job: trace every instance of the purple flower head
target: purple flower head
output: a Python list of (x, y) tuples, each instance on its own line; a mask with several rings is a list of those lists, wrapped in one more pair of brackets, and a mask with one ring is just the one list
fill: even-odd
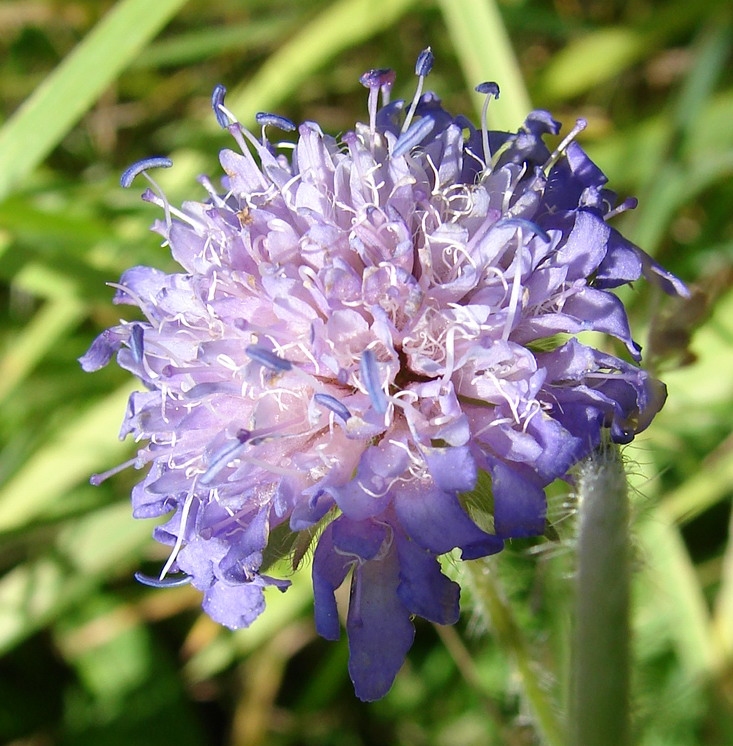
[[(200, 179), (209, 197), (174, 208), (154, 186), (142, 196), (164, 210), (154, 226), (183, 270), (175, 275), (139, 265), (123, 273), (114, 302), (139, 306), (146, 321), (124, 323), (102, 333), (81, 361), (85, 370), (98, 370), (116, 353), (119, 364), (139, 378), (144, 388), (131, 396), (122, 431), (142, 444), (132, 464), (149, 469), (132, 494), (134, 517), (170, 516), (153, 534), (172, 549), (159, 579), (139, 578), (156, 586), (190, 582), (203, 593), (203, 607), (212, 618), (232, 628), (247, 626), (263, 611), (266, 587), (286, 588), (277, 551), (287, 533), (297, 559), (312, 541), (316, 629), (329, 640), (340, 636), (335, 590), (349, 578), (351, 594), (346, 620), (350, 649), (349, 670), (359, 697), (370, 701), (386, 694), (413, 640), (413, 615), (446, 625), (458, 618), (459, 587), (442, 573), (438, 557), (455, 549), (467, 560), (499, 552), (505, 539), (541, 534), (545, 528), (545, 486), (566, 474), (599, 443), (604, 427), (622, 444), (646, 426), (665, 401), (665, 387), (637, 366), (640, 348), (632, 338), (624, 306), (610, 290), (644, 276), (669, 292), (685, 294), (684, 286), (606, 222), (629, 203), (616, 207), (605, 177), (573, 140), (583, 122), (551, 153), (542, 138), (560, 127), (546, 111), (531, 112), (517, 134), (490, 131), (446, 112), (435, 94), (421, 90), (433, 60), (428, 48), (417, 61), (418, 91), (411, 103), (388, 100), (394, 77), (390, 70), (371, 70), (360, 79), (369, 90), (369, 121), (336, 140), (310, 121), (300, 124), (292, 151), (267, 140), (265, 126), (289, 131), (290, 121), (263, 113), (261, 139), (244, 129), (224, 105), (224, 88), (216, 86), (211, 106), (238, 146), (221, 152), (222, 188)], [(602, 331), (620, 340), (621, 358), (583, 344), (577, 336), (584, 331)], [(133, 166), (124, 175), (125, 186), (149, 167), (170, 165), (157, 157)], [(491, 479), (491, 495), (464, 497), (476, 489), (479, 472)], [(495, 83), (478, 87), (488, 101), (500, 93)]]

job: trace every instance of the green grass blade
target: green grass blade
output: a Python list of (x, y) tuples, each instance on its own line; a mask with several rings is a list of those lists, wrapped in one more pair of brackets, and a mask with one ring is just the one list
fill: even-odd
[(561, 746), (565, 741), (562, 724), (533, 657), (531, 648), (517, 619), (515, 608), (507, 601), (505, 591), (496, 571), (497, 564), (487, 557), (464, 563), (466, 580), (477, 606), (478, 611), (491, 631), (501, 649), (512, 657), (528, 708), (532, 713), (535, 727), (540, 736), (538, 740), (547, 746)]
[[(492, 129), (514, 131), (519, 127), (532, 107), (520, 70), (501, 16), (494, 0), (438, 0), (469, 88), (487, 80), (497, 81), (502, 92), (499, 99), (490, 103), (488, 116)], [(478, 114), (483, 106), (483, 98), (476, 95)]]
[(694, 48), (694, 60), (676, 101), (674, 115), (674, 126), (685, 138), (689, 138), (694, 148), (696, 124), (703, 110), (714, 93), (719, 79), (726, 69), (729, 60), (733, 38), (730, 31), (733, 23), (732, 18), (720, 17), (709, 23), (701, 32)]
[[(652, 254), (661, 242), (669, 225), (682, 206), (694, 196), (695, 190), (704, 189), (709, 183), (729, 173), (733, 164), (725, 152), (718, 153), (712, 164), (704, 163), (695, 151), (705, 150), (705, 143), (701, 149), (696, 137), (697, 123), (705, 106), (714, 92), (716, 83), (726, 66), (731, 44), (729, 25), (720, 20), (717, 24), (708, 26), (698, 36), (694, 59), (675, 104), (669, 138), (661, 152), (662, 159), (658, 166), (648, 173), (645, 189), (640, 195), (646, 207), (637, 216), (634, 238)], [(682, 145), (690, 152), (688, 158), (683, 158)]]
[(82, 319), (86, 309), (84, 304), (73, 299), (53, 301), (39, 310), (33, 318), (11, 343), (7, 352), (0, 360), (0, 403), (2, 403), (51, 348), (55, 345)]
[(151, 525), (145, 521), (135, 521), (130, 516), (131, 508), (126, 502), (103, 508), (88, 516), (69, 521), (48, 553), (13, 568), (0, 579), (0, 654), (5, 652), (92, 593), (103, 579), (135, 564), (142, 553), (141, 549), (150, 542)]
[(69, 488), (86, 478), (96, 469), (107, 469), (121, 459), (129, 448), (112, 437), (119, 427), (127, 405), (127, 400), (134, 387), (131, 382), (112, 393), (79, 416), (27, 460), (20, 471), (0, 490), (0, 532), (14, 530), (27, 525), (40, 515)]
[(733, 483), (733, 459), (730, 458), (729, 448), (724, 445), (718, 453), (714, 452), (711, 457), (706, 458), (704, 471), (693, 474), (675, 489), (666, 495), (661, 507), (671, 520), (680, 523), (687, 523), (720, 501), (724, 499)]
[(4, 198), (18, 181), (25, 177), (44, 159), (126, 66), (132, 62), (138, 54), (185, 2), (185, 0), (121, 0), (23, 104), (0, 130), (0, 199)]
[(197, 64), (212, 57), (228, 52), (240, 53), (242, 49), (261, 48), (271, 45), (276, 45), (285, 34), (290, 33), (298, 16), (280, 18), (269, 17), (264, 20), (249, 20), (245, 23), (232, 26), (220, 26), (212, 28), (200, 28), (153, 44), (131, 63), (131, 69), (153, 69), (163, 67), (183, 66)]
[[(667, 112), (641, 121), (633, 126), (611, 134), (601, 140), (584, 144), (584, 148), (595, 162), (601, 163), (611, 182), (625, 186), (636, 185), (649, 180), (664, 155), (665, 145), (673, 135), (672, 120)], [(697, 169), (697, 160), (711, 161), (733, 151), (733, 130), (729, 125), (733, 112), (733, 95), (727, 91), (710, 97), (697, 115), (695, 122), (695, 137), (690, 146), (694, 157), (689, 159)]]
[(650, 53), (674, 39), (686, 27), (713, 12), (713, 8), (725, 6), (723, 0), (710, 0), (704, 3), (690, 3), (685, 0), (679, 0), (660, 7), (646, 22), (633, 25), (607, 26), (586, 33), (566, 44), (560, 51), (553, 55), (540, 78), (537, 89), (544, 102), (552, 103), (584, 94), (617, 76), (641, 60), (650, 57)]
[(542, 79), (541, 89), (543, 98), (553, 102), (582, 94), (603, 83), (615, 75), (619, 74), (643, 56), (649, 40), (636, 29), (625, 27), (607, 27), (588, 34), (569, 44), (553, 57)]
[[(259, 71), (245, 86), (231, 91), (226, 104), (242, 122), (251, 122), (258, 111), (271, 110), (290, 95), (317, 70), (342, 51), (358, 44), (394, 24), (411, 6), (416, 4), (416, 0), (342, 0), (331, 5), (267, 59)], [(211, 129), (216, 126), (212, 117), (208, 122)]]
[(710, 636), (711, 622), (705, 599), (692, 562), (678, 529), (668, 519), (660, 509), (638, 527), (638, 535), (646, 565), (644, 574), (647, 585), (646, 592), (657, 596), (653, 603), (657, 617), (664, 615), (670, 620), (670, 631), (683, 668), (690, 678), (696, 680), (709, 676), (716, 666), (716, 649)]
[(304, 608), (312, 604), (313, 593), (309, 573), (298, 572), (291, 576), (292, 584), (285, 593), (266, 591), (267, 612), (257, 619), (246, 629), (237, 630), (234, 634), (218, 634), (185, 663), (185, 676), (190, 683), (204, 681), (217, 675), (230, 666), (240, 657), (251, 652), (264, 645), (289, 625), (293, 623)]
[(721, 655), (719, 661), (721, 668), (729, 667), (733, 657), (733, 512), (729, 521), (728, 543), (723, 558), (720, 587), (717, 596), (714, 609), (713, 622), (720, 648)]

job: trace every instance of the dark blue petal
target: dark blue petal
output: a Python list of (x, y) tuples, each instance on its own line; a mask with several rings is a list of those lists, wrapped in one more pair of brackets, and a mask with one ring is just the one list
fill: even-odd
[[(574, 216), (571, 230), (565, 242), (558, 249), (553, 259), (554, 264), (567, 267), (568, 271), (568, 278), (572, 280), (589, 278), (605, 258), (611, 229), (598, 215), (586, 210), (581, 210), (569, 214)], [(547, 229), (563, 219), (562, 215), (543, 222), (543, 226)]]
[(205, 592), (202, 607), (213, 620), (231, 629), (238, 629), (248, 627), (266, 609), (262, 584), (256, 583), (241, 583), (231, 584), (221, 581), (217, 581)]
[(410, 620), (410, 614), (398, 597), (397, 590), (399, 583), (399, 564), (394, 548), (382, 559), (367, 562), (355, 569), (352, 583), (347, 622), (350, 655), (349, 660), (349, 671), (357, 697), (363, 701), (374, 701), (384, 696), (389, 690), (412, 644), (414, 637), (414, 628)]
[(340, 627), (337, 607), (335, 597), (335, 590), (341, 586), (354, 560), (336, 552), (333, 542), (333, 522), (326, 527), (319, 540), (313, 558), (312, 574), (314, 595), (314, 605), (315, 627), (318, 634), (329, 640), (338, 640), (340, 635)]
[(538, 414), (532, 418), (526, 431), (533, 436), (541, 448), (540, 456), (532, 464), (539, 478), (548, 483), (565, 475), (573, 464), (582, 458), (585, 454), (583, 439), (575, 437), (556, 419), (543, 412)]
[(518, 468), (514, 468), (496, 459), (490, 459), (488, 468), (492, 478), (492, 490), (494, 502), (494, 523), (497, 534), (504, 538), (514, 538), (538, 535), (543, 533), (545, 526), (546, 500), (544, 491), (540, 486), (521, 475)]
[(464, 559), (472, 559), (498, 552), (503, 546), (503, 542), (498, 537), (485, 533), (473, 522), (463, 509), (455, 495), (440, 490), (437, 486), (412, 483), (401, 488), (394, 496), (394, 505), (400, 524), (408, 536), (420, 546), (438, 555), (446, 553), (456, 547), (461, 548)]
[(458, 620), (460, 611), (459, 606), (460, 586), (441, 573), (440, 564), (434, 554), (421, 548), (414, 542), (403, 537), (400, 531), (395, 537), (400, 569), (400, 582), (397, 592), (400, 599), (410, 612), (436, 623), (444, 625), (453, 624)]
[(610, 233), (606, 255), (598, 267), (593, 280), (593, 285), (601, 289), (612, 288), (635, 281), (642, 275), (643, 267), (640, 250), (628, 241), (616, 230), (612, 229)]
[(582, 322), (584, 328), (607, 333), (623, 341), (633, 358), (639, 361), (641, 348), (633, 341), (625, 308), (619, 298), (605, 291), (587, 287), (568, 298), (563, 306), (563, 313), (573, 317)]
[(392, 499), (392, 488), (409, 463), (409, 457), (405, 449), (399, 447), (383, 439), (378, 445), (369, 447), (362, 455), (357, 470), (356, 476), (344, 485), (324, 488), (334, 499), (344, 514), (355, 521), (359, 521), (381, 513)]
[(333, 544), (340, 554), (348, 557), (357, 558), (361, 561), (370, 560), (379, 554), (385, 542), (388, 538), (388, 530), (384, 523), (372, 520), (356, 521), (351, 520), (344, 516), (342, 516), (333, 522)]
[(106, 365), (114, 354), (118, 351), (123, 341), (127, 339), (129, 335), (129, 331), (126, 327), (118, 326), (103, 331), (93, 342), (88, 350), (79, 360), (80, 365), (85, 372), (92, 372), (100, 369)]
[(461, 447), (439, 448), (423, 448), (423, 455), (432, 476), (439, 489), (455, 494), (469, 491), (474, 489), (477, 477), (476, 465), (470, 451), (466, 445)]
[(334, 505), (334, 499), (322, 489), (318, 489), (315, 494), (306, 501), (299, 501), (294, 507), (290, 519), (290, 526), (293, 531), (299, 531), (309, 529), (321, 520)]
[(647, 254), (640, 249), (638, 249), (640, 261), (641, 261), (643, 274), (646, 279), (659, 287), (666, 293), (670, 295), (677, 295), (686, 299), (690, 295), (689, 291), (685, 284), (674, 275), (666, 270)]

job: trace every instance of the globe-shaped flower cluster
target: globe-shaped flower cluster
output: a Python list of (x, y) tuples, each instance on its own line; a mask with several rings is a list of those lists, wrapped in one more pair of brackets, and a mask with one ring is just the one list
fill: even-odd
[[(369, 122), (335, 140), (311, 121), (299, 125), (295, 145), (273, 145), (264, 128), (296, 129), (284, 118), (260, 114), (261, 139), (246, 131), (225, 106), (223, 87), (214, 89), (213, 111), (239, 147), (219, 154), (225, 176), (221, 190), (200, 178), (209, 198), (174, 208), (158, 190), (146, 190), (144, 198), (163, 207), (163, 218), (154, 224), (183, 270), (173, 275), (142, 265), (123, 273), (114, 302), (138, 306), (146, 320), (123, 323), (101, 334), (81, 361), (85, 370), (97, 370), (117, 352), (118, 363), (139, 378), (145, 389), (131, 396), (122, 431), (142, 443), (133, 464), (150, 469), (132, 493), (135, 518), (172, 515), (153, 535), (172, 550), (156, 585), (190, 582), (204, 593), (203, 607), (212, 618), (231, 628), (246, 627), (264, 610), (264, 588), (289, 585), (272, 561), (288, 551), (296, 564), (311, 544), (316, 628), (327, 639), (339, 637), (340, 625), (334, 593), (350, 576), (351, 592), (346, 623), (350, 648), (349, 670), (359, 697), (368, 701), (386, 694), (414, 638), (413, 614), (443, 625), (458, 620), (459, 586), (443, 574), (437, 557), (457, 548), (465, 560), (497, 553), (507, 538), (541, 534), (545, 527), (545, 486), (566, 474), (598, 444), (604, 427), (622, 444), (646, 427), (665, 399), (665, 388), (635, 364), (582, 343), (579, 333), (599, 330), (620, 339), (632, 361), (640, 359), (623, 305), (610, 289), (645, 276), (672, 293), (685, 293), (684, 286), (606, 223), (619, 210), (602, 174), (573, 139), (582, 123), (551, 153), (542, 140), (560, 127), (544, 110), (531, 112), (517, 134), (490, 131), (445, 111), (435, 94), (420, 92), (433, 58), (428, 49), (418, 59), (419, 89), (412, 103), (388, 100), (394, 74), (374, 69), (361, 78), (369, 93)], [(491, 490), (469, 508), (463, 495), (476, 489), (479, 472), (490, 476)], [(171, 164), (156, 157), (136, 164), (123, 175), (123, 186), (151, 167)], [(494, 83), (477, 87), (488, 99), (499, 94)]]

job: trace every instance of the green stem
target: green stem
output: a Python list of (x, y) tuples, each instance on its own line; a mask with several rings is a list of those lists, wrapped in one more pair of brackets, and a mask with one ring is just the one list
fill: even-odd
[(626, 477), (618, 448), (615, 444), (607, 444), (598, 449), (581, 467), (578, 480), (579, 522), (575, 615), (569, 730), (571, 746), (627, 746), (630, 742), (629, 693), (629, 659), (630, 647), (629, 612), (630, 576), (628, 538), (629, 515)]
[(522, 631), (513, 615), (511, 608), (503, 596), (498, 580), (492, 571), (490, 558), (464, 562), (468, 571), (475, 599), (490, 625), (500, 647), (512, 656), (521, 680), (522, 689), (533, 715), (535, 726), (544, 744), (551, 746), (566, 746), (559, 720), (546, 691), (540, 682), (541, 675), (533, 661)]

